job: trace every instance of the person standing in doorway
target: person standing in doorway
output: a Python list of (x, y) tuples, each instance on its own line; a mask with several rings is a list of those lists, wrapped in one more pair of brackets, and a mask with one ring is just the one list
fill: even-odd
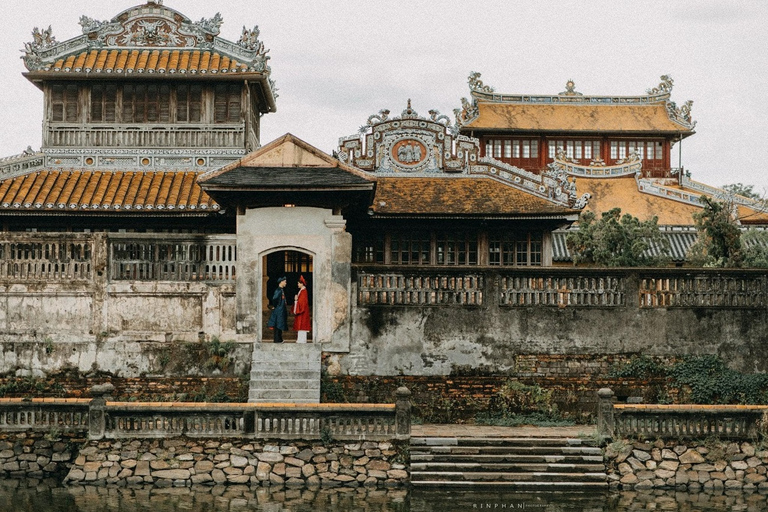
[(294, 302), (294, 318), (293, 329), (297, 331), (297, 343), (307, 343), (307, 337), (308, 333), (311, 329), (311, 324), (308, 300), (308, 292), (306, 288), (306, 282), (303, 276), (300, 276), (298, 283), (299, 290)]
[(287, 277), (280, 277), (278, 280), (278, 286), (273, 295), (272, 299), (272, 303), (275, 307), (270, 316), (267, 326), (274, 330), (274, 343), (283, 343), (283, 331), (287, 329), (287, 306), (284, 291), (287, 281)]

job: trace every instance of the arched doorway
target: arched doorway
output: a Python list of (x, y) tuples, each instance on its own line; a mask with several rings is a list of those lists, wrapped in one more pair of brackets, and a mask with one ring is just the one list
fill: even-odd
[[(270, 300), (277, 287), (277, 280), (284, 275), (287, 279), (287, 284), (285, 288), (285, 300), (289, 303), (288, 330), (284, 332), (284, 341), (289, 342), (296, 342), (296, 332), (292, 330), (293, 320), (292, 308), (295, 297), (298, 291), (298, 281), (300, 276), (304, 277), (306, 283), (310, 308), (313, 304), (313, 258), (311, 254), (295, 250), (279, 250), (263, 256), (262, 263), (263, 272), (262, 293), (263, 317), (262, 326), (262, 341), (271, 342), (273, 338), (272, 330), (267, 327), (268, 320), (271, 313)], [(308, 341), (312, 340), (312, 334), (310, 330)], [(315, 319), (311, 311), (311, 318)]]

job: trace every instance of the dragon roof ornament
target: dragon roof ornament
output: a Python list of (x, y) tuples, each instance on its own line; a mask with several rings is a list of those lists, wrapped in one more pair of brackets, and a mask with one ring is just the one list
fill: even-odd
[(260, 40), (258, 26), (251, 30), (243, 29), (243, 34), (237, 43), (221, 39), (219, 35), (223, 19), (219, 12), (211, 18), (203, 18), (195, 23), (177, 11), (164, 6), (161, 0), (150, 0), (146, 4), (127, 9), (108, 21), (96, 20), (84, 15), (79, 20), (82, 30), (82, 35), (59, 43), (52, 35), (50, 26), (47, 30), (33, 29), (33, 41), (24, 45), (24, 62), (29, 71), (47, 70), (58, 59), (76, 53), (97, 49), (193, 49), (217, 51), (247, 65), (248, 71), (270, 73), (268, 52)]

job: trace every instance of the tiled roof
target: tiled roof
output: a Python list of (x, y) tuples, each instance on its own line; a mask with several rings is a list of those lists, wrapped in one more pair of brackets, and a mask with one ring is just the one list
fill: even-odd
[[(683, 229), (675, 229), (663, 230), (662, 233), (669, 243), (669, 257), (675, 262), (681, 262), (685, 261), (687, 252), (696, 241), (698, 237), (696, 230), (682, 228)], [(572, 261), (570, 252), (567, 247), (566, 242), (568, 230), (557, 230), (553, 232), (552, 240), (553, 254), (553, 261), (562, 262), (568, 262)], [(653, 246), (646, 251), (647, 256), (661, 256), (661, 251), (659, 247)]]
[(91, 73), (102, 74), (121, 73), (172, 74), (237, 73), (249, 72), (248, 65), (216, 52), (194, 49), (104, 49), (85, 51), (60, 59), (40, 71), (71, 73)]
[(692, 225), (694, 221), (692, 217), (693, 213), (700, 211), (700, 207), (653, 195), (644, 193), (638, 190), (637, 182), (634, 176), (624, 176), (626, 177), (596, 178), (576, 177), (576, 183), (578, 195), (588, 192), (591, 196), (586, 209), (595, 212), (598, 216), (602, 213), (617, 207), (621, 208), (623, 214), (630, 214), (641, 220), (648, 220), (654, 216), (658, 216), (658, 223), (662, 225)]
[(0, 181), (0, 212), (38, 211), (42, 212), (67, 211), (99, 212), (116, 211), (177, 213), (181, 211), (203, 211), (216, 210), (220, 207), (196, 183), (199, 172), (165, 172), (159, 171), (145, 172), (123, 171), (67, 170), (44, 170)]
[(373, 208), (376, 214), (386, 215), (390, 214), (441, 215), (561, 215), (577, 214), (579, 210), (572, 210), (490, 178), (481, 177), (469, 178), (452, 177), (437, 178), (409, 178), (405, 177), (387, 178), (378, 178)]
[(562, 132), (566, 131), (589, 132), (610, 132), (667, 134), (692, 133), (690, 129), (669, 119), (665, 104), (661, 103), (644, 105), (593, 105), (514, 104), (485, 102), (478, 102), (479, 116), (463, 126), (461, 130), (508, 130)]

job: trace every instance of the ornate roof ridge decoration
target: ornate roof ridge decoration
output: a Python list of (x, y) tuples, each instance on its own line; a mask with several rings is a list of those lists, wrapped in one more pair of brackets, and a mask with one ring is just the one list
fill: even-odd
[(44, 166), (45, 160), (44, 154), (39, 151), (34, 151), (29, 145), (21, 154), (0, 158), (0, 180), (34, 172), (38, 170)]
[(763, 213), (768, 213), (768, 201), (761, 199), (753, 199), (732, 193), (721, 188), (708, 185), (691, 179), (686, 174), (681, 177), (681, 186), (690, 189), (709, 195), (720, 201), (728, 202), (733, 204), (747, 207)]
[(455, 126), (451, 126), (449, 117), (430, 109), (428, 118), (420, 116), (412, 107), (409, 99), (400, 117), (390, 117), (390, 110), (384, 109), (371, 116), (356, 134), (340, 138), (337, 155), (340, 161), (383, 177), (423, 177), (448, 179), (452, 177), (488, 177), (502, 182), (506, 185), (569, 208), (583, 208), (586, 204), (586, 198), (580, 203), (575, 191), (575, 184), (569, 181), (566, 174), (555, 176), (541, 176), (507, 164), (489, 157), (480, 157), (480, 140), (458, 134)]
[(670, 75), (662, 75), (658, 86), (646, 90), (646, 95), (626, 96), (615, 96), (585, 95), (576, 91), (573, 80), (568, 80), (566, 90), (556, 95), (542, 95), (506, 94), (496, 93), (492, 87), (486, 86), (479, 79), (481, 74), (474, 71), (470, 73), (468, 81), (470, 90), (471, 101), (465, 98), (461, 98), (462, 108), (454, 110), (458, 127), (470, 124), (479, 116), (478, 102), (489, 103), (557, 105), (592, 105), (596, 106), (605, 105), (665, 105), (669, 119), (678, 124), (685, 130), (693, 130), (696, 124), (691, 117), (691, 107), (693, 102), (688, 100), (680, 108), (670, 98), (674, 82)]
[[(242, 35), (238, 42), (232, 42), (219, 37), (220, 27), (224, 20), (219, 12), (212, 18), (193, 22), (187, 17), (175, 10), (163, 6), (162, 1), (150, 0), (146, 4), (129, 8), (108, 21), (98, 21), (83, 15), (79, 21), (83, 34), (62, 42), (57, 42), (50, 28), (41, 31), (36, 27), (33, 31), (33, 41), (25, 44), (23, 60), (29, 71), (46, 71), (58, 60), (66, 56), (92, 50), (144, 50), (148, 49), (161, 50), (172, 49), (214, 51), (241, 62), (247, 67), (247, 72), (259, 72), (268, 76), (271, 70), (267, 63), (269, 59), (268, 52), (258, 38), (259, 31), (257, 26), (250, 30), (244, 27)], [(274, 91), (273, 82), (269, 82)]]
[(555, 173), (564, 172), (568, 175), (573, 176), (579, 176), (593, 178), (608, 178), (624, 176), (636, 175), (642, 171), (642, 161), (635, 152), (631, 152), (627, 158), (617, 161), (616, 165), (606, 166), (602, 160), (598, 159), (593, 160), (588, 166), (575, 161), (567, 157), (564, 151), (559, 149), (553, 162), (548, 164), (549, 172)]

